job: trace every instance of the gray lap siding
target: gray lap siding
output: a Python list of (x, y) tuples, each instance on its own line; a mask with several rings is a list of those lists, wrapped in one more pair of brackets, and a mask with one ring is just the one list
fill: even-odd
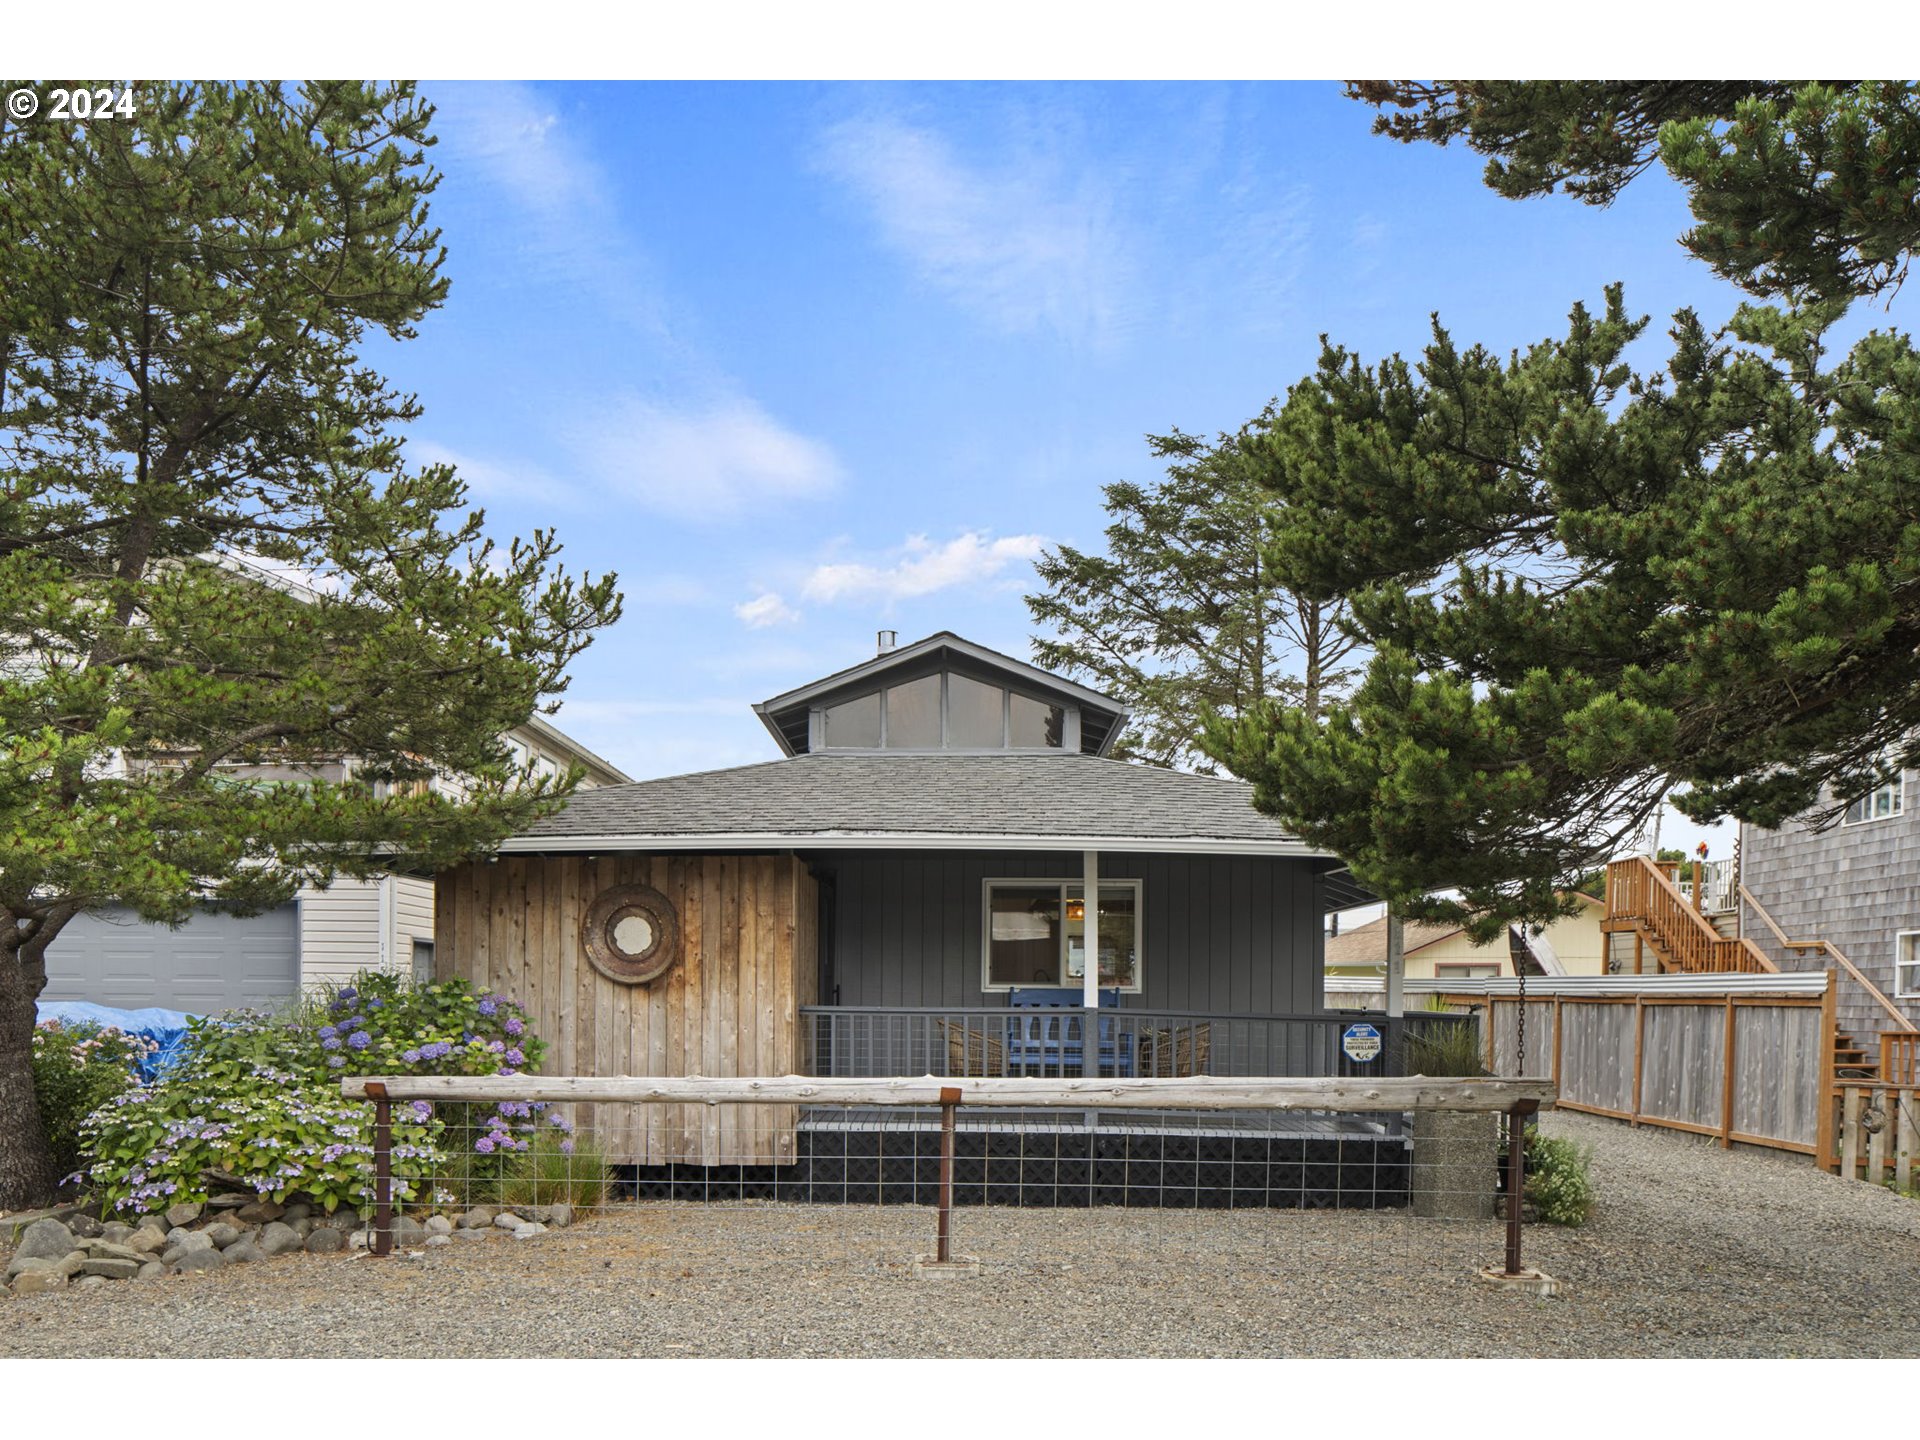
[[(1322, 957), (1316, 863), (1297, 858), (1113, 853), (1100, 855), (1100, 877), (1141, 881), (1143, 992), (1122, 997), (1128, 1008), (1235, 1014), (1308, 1013), (1322, 1010)], [(804, 856), (817, 874), (833, 876), (830, 977), (838, 995), (824, 994), (821, 1002), (853, 1006), (960, 1007), (1005, 1004), (1003, 993), (985, 991), (982, 982), (982, 895), (987, 878), (1075, 879), (1081, 874), (1081, 854), (973, 851), (819, 851)]]

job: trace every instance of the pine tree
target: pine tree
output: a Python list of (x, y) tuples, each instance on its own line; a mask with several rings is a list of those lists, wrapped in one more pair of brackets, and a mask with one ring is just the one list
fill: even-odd
[(1063, 545), (1047, 552), (1035, 566), (1046, 589), (1026, 602), (1035, 622), (1048, 630), (1033, 641), (1037, 661), (1048, 668), (1080, 676), (1129, 705), (1133, 715), (1116, 755), (1151, 764), (1213, 772), (1216, 763), (1199, 745), (1208, 715), (1239, 716), (1256, 700), (1279, 697), (1313, 715), (1353, 674), (1346, 662), (1356, 642), (1339, 627), (1343, 605), (1290, 590), (1278, 582), (1266, 553), (1285, 502), (1289, 461), (1273, 437), (1271, 409), (1238, 432), (1209, 441), (1178, 431), (1147, 438), (1155, 456), (1168, 462), (1164, 480), (1145, 487), (1125, 481), (1105, 486), (1106, 553), (1091, 554)]
[[(402, 340), (445, 296), (444, 253), (427, 219), (429, 110), (406, 85), (317, 84), (300, 87), (141, 86), (135, 119), (15, 123), (0, 136), (0, 1208), (20, 1205), (51, 1188), (28, 1065), (36, 998), (46, 983), (48, 946), (79, 912), (124, 905), (149, 921), (179, 923), (207, 903), (250, 913), (282, 902), (302, 885), (373, 874), (399, 856), (431, 868), (498, 841), (566, 788), (521, 783), (500, 738), (564, 687), (566, 665), (619, 610), (612, 578), (567, 578), (549, 533), (494, 550), (451, 469), (406, 467), (399, 432), (420, 410), (358, 358), (370, 332)], [(471, 792), (456, 803), (427, 782), (464, 776)], [(295, 784), (237, 779), (269, 765)], [(273, 583), (282, 569), (313, 579), (312, 590)], [(346, 756), (356, 761), (350, 780), (328, 768)]]

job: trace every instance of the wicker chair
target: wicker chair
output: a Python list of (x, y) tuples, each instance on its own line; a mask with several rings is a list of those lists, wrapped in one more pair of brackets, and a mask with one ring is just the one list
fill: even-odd
[(1138, 1073), (1143, 1076), (1166, 1078), (1191, 1076), (1205, 1074), (1210, 1056), (1211, 1024), (1203, 1021), (1195, 1024), (1157, 1030), (1142, 1044)]
[(988, 1032), (986, 1021), (977, 1028), (967, 1023), (937, 1019), (935, 1023), (945, 1035), (948, 1058), (948, 1075), (953, 1076), (998, 1076), (1006, 1073), (1005, 1044), (1003, 1038)]

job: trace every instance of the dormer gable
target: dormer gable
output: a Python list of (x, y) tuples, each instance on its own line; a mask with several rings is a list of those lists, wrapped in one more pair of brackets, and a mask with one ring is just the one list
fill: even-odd
[(1006, 752), (1106, 755), (1129, 718), (1126, 708), (1102, 694), (946, 631), (907, 646), (885, 649), (873, 659), (755, 705), (755, 711), (788, 756), (824, 751)]

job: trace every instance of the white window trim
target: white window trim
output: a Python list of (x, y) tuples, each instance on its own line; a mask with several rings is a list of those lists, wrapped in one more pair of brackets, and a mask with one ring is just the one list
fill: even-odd
[[(1458, 961), (1435, 960), (1434, 965), (1437, 979), (1441, 972), (1455, 972), (1458, 978), (1500, 978), (1506, 976), (1506, 968), (1499, 958), (1491, 958), (1482, 960)], [(1469, 970), (1483, 970), (1491, 968), (1492, 976), (1471, 976), (1457, 973)]]
[(1920, 942), (1920, 930), (1903, 930), (1895, 933), (1893, 948), (1893, 980), (1896, 999), (1920, 999), (1920, 943), (1915, 944), (1913, 958), (1904, 966), (1914, 972), (1916, 982), (1911, 986), (1902, 986), (1901, 981), (1903, 967), (1902, 958), (1902, 942), (1911, 937)]
[(1883, 790), (1894, 790), (1897, 804), (1888, 813), (1879, 815), (1864, 815), (1858, 819), (1849, 819), (1843, 810), (1840, 826), (1851, 828), (1898, 818), (1906, 814), (1906, 775), (1903, 769), (1896, 777), (1884, 784), (1876, 786), (1864, 794), (1848, 802), (1850, 807), (1869, 799)]
[[(982, 883), (980, 964), (981, 989), (986, 993), (1004, 993), (1020, 989), (1077, 989), (1081, 982), (1066, 976), (1066, 931), (1063, 923), (1057, 964), (1060, 978), (1055, 985), (991, 983), (992, 891), (995, 886), (1016, 887), (1057, 886), (1061, 891), (1061, 902), (1064, 909), (1066, 888), (1084, 886), (1084, 877), (1018, 876), (987, 877)], [(1130, 986), (1100, 985), (1100, 990), (1131, 994), (1143, 994), (1145, 965), (1143, 880), (1103, 876), (1097, 881), (1100, 889), (1128, 887), (1133, 891), (1135, 934), (1135, 983)]]

